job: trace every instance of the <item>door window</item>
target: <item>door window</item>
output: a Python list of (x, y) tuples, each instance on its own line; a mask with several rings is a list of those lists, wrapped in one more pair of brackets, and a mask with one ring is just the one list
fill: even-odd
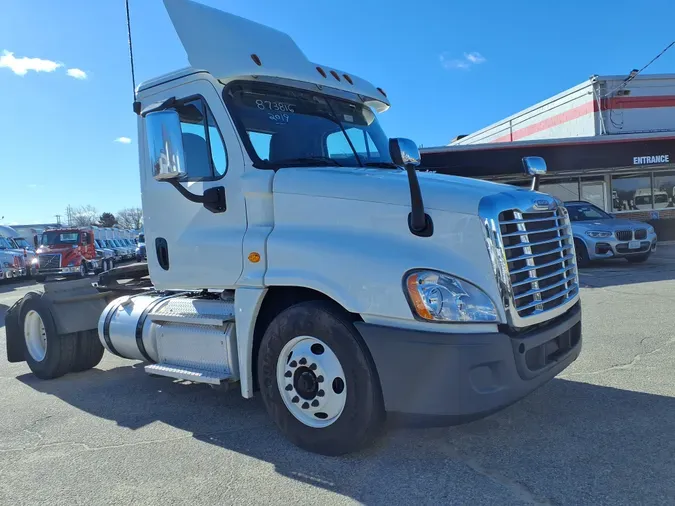
[(197, 98), (178, 105), (176, 109), (180, 118), (187, 175), (186, 181), (194, 181), (213, 180), (218, 179), (226, 173), (227, 167), (227, 155), (223, 139), (211, 112), (203, 99)]

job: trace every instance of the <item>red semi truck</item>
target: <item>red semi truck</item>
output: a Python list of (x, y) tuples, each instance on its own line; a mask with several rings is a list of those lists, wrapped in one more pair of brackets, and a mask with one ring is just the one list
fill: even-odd
[(92, 272), (98, 272), (100, 263), (97, 256), (93, 230), (78, 228), (62, 228), (58, 229), (48, 229), (43, 232), (38, 250), (39, 269), (35, 280), (43, 281), (49, 276), (84, 277)]

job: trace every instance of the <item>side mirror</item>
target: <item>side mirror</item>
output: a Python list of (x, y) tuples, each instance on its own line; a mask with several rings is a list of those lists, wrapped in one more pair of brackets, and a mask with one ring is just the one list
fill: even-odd
[(396, 165), (405, 167), (406, 165), (419, 166), (421, 161), (421, 157), (417, 145), (412, 140), (403, 138), (393, 138), (389, 140), (389, 146), (390, 156), (392, 160)]
[(545, 160), (541, 157), (535, 156), (529, 156), (522, 159), (523, 166), (525, 173), (532, 176), (545, 174), (547, 172), (547, 168)]
[(177, 181), (187, 175), (179, 114), (174, 110), (149, 112), (145, 117), (146, 134), (150, 159), (153, 169), (153, 176), (158, 181)]
[(533, 176), (531, 187), (531, 191), (539, 191), (540, 176), (547, 172), (547, 168), (545, 160), (541, 157), (535, 156), (530, 156), (528, 157), (523, 157), (522, 160), (523, 168), (526, 174)]

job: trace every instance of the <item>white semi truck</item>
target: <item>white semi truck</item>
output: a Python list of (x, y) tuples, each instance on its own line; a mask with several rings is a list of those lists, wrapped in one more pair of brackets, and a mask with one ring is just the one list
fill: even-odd
[[(558, 200), (538, 192), (493, 183), (416, 171), (420, 153), (412, 141), (386, 138), (375, 115), (390, 107), (385, 92), (357, 76), (309, 61), (289, 36), (267, 27), (187, 0), (164, 0), (192, 66), (139, 85), (134, 109), (138, 116), (140, 172), (148, 263), (117, 268), (101, 275), (95, 286), (85, 280), (46, 286), (46, 293), (30, 293), (9, 310), (7, 316), (8, 360), (26, 361), (36, 376), (47, 379), (96, 366), (104, 349), (118, 356), (147, 363), (146, 373), (215, 385), (236, 386), (244, 398), (260, 395), (268, 412), (285, 436), (306, 450), (332, 455), (358, 450), (380, 435), (386, 416), (398, 415), (444, 423), (457, 423), (481, 417), (513, 403), (558, 374), (577, 358), (581, 348), (581, 311), (573, 240), (566, 211)], [(526, 159), (523, 164), (534, 172), (542, 171), (542, 159)]]

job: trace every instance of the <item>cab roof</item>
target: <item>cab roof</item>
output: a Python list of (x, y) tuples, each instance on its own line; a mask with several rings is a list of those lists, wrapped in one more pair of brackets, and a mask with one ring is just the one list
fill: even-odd
[(390, 104), (385, 92), (362, 78), (328, 66), (310, 62), (290, 36), (277, 30), (241, 17), (189, 0), (164, 0), (164, 4), (185, 50), (191, 67), (172, 73), (142, 84), (138, 90), (204, 70), (220, 81), (229, 81), (239, 78), (249, 78), (253, 76), (264, 76), (312, 83), (318, 86), (332, 88), (360, 95), (365, 102), (379, 112), (387, 110)]

